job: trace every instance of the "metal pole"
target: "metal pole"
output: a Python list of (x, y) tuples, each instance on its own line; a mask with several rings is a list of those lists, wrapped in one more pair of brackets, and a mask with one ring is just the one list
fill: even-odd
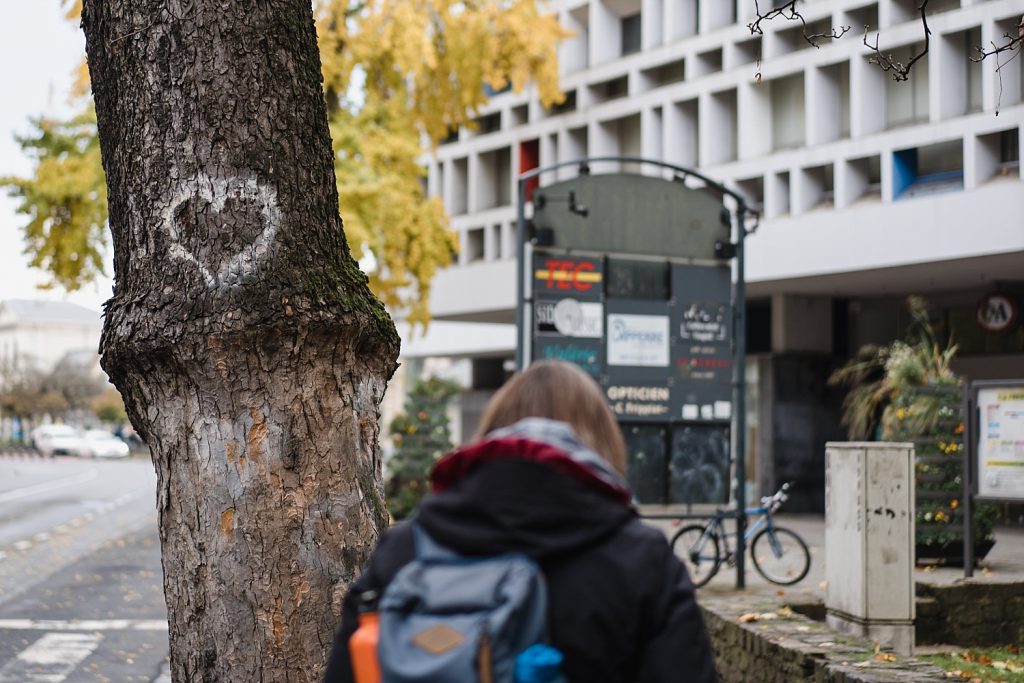
[(516, 322), (516, 338), (515, 359), (517, 371), (522, 371), (524, 367), (525, 305), (524, 297), (525, 293), (525, 224), (526, 178), (519, 178), (518, 185), (517, 220), (516, 239), (517, 257), (516, 261), (517, 283)]
[(962, 417), (964, 426), (962, 451), (964, 455), (962, 508), (963, 516), (963, 546), (964, 578), (972, 578), (974, 571), (974, 567), (973, 508), (973, 497), (974, 487), (972, 466), (975, 456), (975, 411), (971, 385), (969, 381), (964, 387), (964, 393), (962, 405)]
[(745, 558), (746, 544), (744, 536), (746, 528), (746, 435), (745, 368), (746, 342), (745, 335), (746, 321), (745, 298), (745, 219), (746, 209), (745, 202), (740, 197), (737, 208), (737, 233), (736, 252), (737, 274), (734, 308), (735, 321), (734, 332), (734, 372), (733, 377), (735, 416), (736, 480), (736, 498), (738, 513), (736, 523), (737, 531), (736, 554), (736, 589), (745, 589)]

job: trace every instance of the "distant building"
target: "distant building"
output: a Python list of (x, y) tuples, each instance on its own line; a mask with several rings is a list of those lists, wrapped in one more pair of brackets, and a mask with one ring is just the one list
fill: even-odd
[[(566, 103), (545, 110), (532, 91), (497, 93), (481, 111), (476, 130), (462, 129), (424, 159), (429, 195), (443, 198), (462, 246), (457, 265), (437, 276), (430, 304), (436, 321), (428, 335), (403, 348), (405, 358), (445, 356), (470, 368), (471, 397), (461, 421), (463, 436), (470, 434), (483, 401), (505, 379), (514, 353), (516, 176), (522, 171), (589, 156), (630, 154), (693, 167), (739, 191), (763, 214), (758, 231), (748, 242), (749, 470), (750, 487), (769, 492), (781, 481), (796, 478), (811, 497), (793, 501), (792, 509), (821, 507), (825, 440), (844, 436), (838, 422), (841, 393), (825, 384), (829, 373), (866, 343), (885, 343), (907, 333), (906, 296), (921, 294), (931, 303), (937, 327), (960, 343), (957, 371), (974, 378), (1024, 376), (1024, 333), (1019, 314), (1024, 286), (1024, 191), (1020, 171), (1024, 109), (1024, 58), (972, 62), (976, 47), (1002, 43), (1004, 33), (1016, 34), (1024, 0), (933, 0), (929, 3), (930, 51), (915, 65), (909, 82), (897, 83), (875, 65), (861, 38), (865, 24), (880, 32), (880, 49), (905, 63), (924, 41), (920, 18), (912, 0), (821, 0), (797, 5), (808, 23), (778, 19), (763, 24), (764, 35), (750, 35), (754, 0), (555, 0), (547, 5), (573, 33), (559, 53)], [(826, 34), (849, 25), (849, 34), (811, 47), (803, 34)], [(567, 167), (556, 179), (572, 177), (577, 167)], [(480, 332), (468, 336), (465, 324), (473, 323)], [(634, 169), (594, 168), (593, 173)], [(670, 471), (672, 453), (661, 455)]]
[(62, 360), (95, 370), (102, 323), (102, 314), (71, 303), (12, 299), (0, 302), (0, 368), (21, 369), (33, 369), (50, 373)]

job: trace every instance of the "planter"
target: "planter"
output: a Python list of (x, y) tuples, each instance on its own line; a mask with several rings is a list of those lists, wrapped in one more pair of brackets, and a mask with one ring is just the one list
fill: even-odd
[[(916, 560), (918, 564), (937, 564), (945, 566), (958, 567), (963, 567), (963, 544), (959, 541), (949, 541), (944, 543), (929, 543), (916, 545)], [(976, 562), (984, 559), (995, 544), (995, 539), (987, 539), (975, 542), (975, 556)]]

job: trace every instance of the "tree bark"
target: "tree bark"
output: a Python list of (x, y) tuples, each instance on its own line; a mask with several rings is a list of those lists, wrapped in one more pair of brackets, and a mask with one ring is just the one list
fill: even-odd
[(158, 476), (158, 504), (174, 681), (305, 682), (318, 680), (336, 626), (342, 593), (373, 546), (387, 516), (382, 499), (378, 442), (379, 401), (395, 366), (398, 344), (395, 328), (348, 253), (340, 218), (310, 0), (85, 0), (83, 20), (107, 184), (115, 260), (115, 294), (107, 304), (101, 347), (104, 368), (124, 397), (129, 417), (150, 446)]

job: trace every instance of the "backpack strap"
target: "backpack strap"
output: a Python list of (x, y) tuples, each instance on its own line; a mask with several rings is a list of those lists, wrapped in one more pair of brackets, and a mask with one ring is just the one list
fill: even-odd
[(448, 561), (457, 560), (461, 558), (459, 554), (435, 541), (418, 522), (414, 521), (411, 523), (412, 527), (416, 559), (423, 561)]

